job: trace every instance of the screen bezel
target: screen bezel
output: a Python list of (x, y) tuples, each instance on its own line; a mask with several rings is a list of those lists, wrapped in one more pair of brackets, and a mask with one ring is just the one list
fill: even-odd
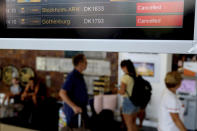
[(127, 29), (123, 28), (119, 29), (109, 28), (110, 29), (103, 28), (99, 28), (77, 29), (7, 29), (7, 27), (5, 21), (6, 16), (5, 13), (5, 0), (0, 0), (2, 6), (3, 11), (3, 15), (1, 14), (1, 23), (0, 27), (2, 31), (0, 33), (0, 38), (38, 38), (69, 39), (106, 39), (133, 40), (137, 40), (135, 39), (144, 40), (193, 40), (194, 38), (194, 26), (195, 6), (195, 2), (194, 0), (190, 0), (184, 1), (185, 5), (184, 10), (184, 15), (183, 28), (172, 28), (174, 29), (166, 28), (131, 28)]
[[(194, 40), (138, 40), (124, 40), (102, 39), (47, 39), (25, 38), (0, 38), (0, 49), (13, 49), (22, 50), (20, 49), (27, 50), (53, 50), (84, 51), (97, 51), (116, 52), (120, 52), (151, 53), (192, 53), (196, 54), (197, 53), (197, 49), (195, 45), (197, 45), (197, 21), (195, 20), (194, 31)], [(195, 9), (195, 18), (196, 20), (197, 16), (197, 9)], [(197, 1), (195, 5), (197, 8)]]

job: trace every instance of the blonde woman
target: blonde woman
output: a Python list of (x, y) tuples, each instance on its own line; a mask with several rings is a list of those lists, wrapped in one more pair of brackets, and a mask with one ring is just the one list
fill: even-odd
[(181, 102), (177, 97), (176, 95), (176, 91), (180, 86), (182, 79), (180, 73), (174, 71), (174, 72), (168, 72), (165, 78), (165, 83), (167, 88), (166, 88), (162, 97), (161, 102), (159, 113), (159, 121), (158, 130), (161, 131), (186, 131), (186, 129), (183, 123), (184, 107)]

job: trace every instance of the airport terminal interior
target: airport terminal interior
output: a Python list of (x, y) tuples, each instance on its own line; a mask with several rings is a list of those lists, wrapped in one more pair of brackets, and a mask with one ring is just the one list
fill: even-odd
[[(87, 106), (87, 110), (89, 117), (93, 117), (95, 115), (99, 115), (104, 110), (109, 110), (112, 112), (106, 112), (105, 117), (108, 113), (112, 113), (112, 120), (119, 125), (119, 129), (125, 131), (125, 125), (121, 115), (121, 98), (116, 91), (118, 86), (120, 86), (120, 80), (123, 73), (120, 66), (120, 61), (130, 59), (134, 64), (136, 71), (146, 80), (151, 84), (152, 89), (151, 94), (152, 92), (151, 98), (145, 110), (146, 114), (143, 121), (143, 127), (138, 129), (142, 131), (156, 131), (158, 126), (159, 110), (162, 92), (166, 87), (164, 81), (166, 73), (170, 71), (177, 71), (182, 74), (183, 78), (181, 86), (177, 92), (177, 95), (184, 104), (185, 111), (184, 116), (184, 123), (187, 129), (192, 131), (197, 129), (197, 123), (196, 119), (197, 115), (197, 88), (196, 90), (197, 82), (196, 76), (197, 60), (197, 55), (185, 54), (162, 54), (140, 53), (129, 53), (107, 52), (74, 51), (73, 51), (21, 50), (7, 50), (0, 50), (0, 74), (1, 78), (0, 85), (1, 85), (0, 92), (1, 92), (0, 97), (1, 106), (0, 111), (0, 119), (2, 130), (16, 129), (21, 130), (60, 130), (68, 125), (65, 117), (66, 117), (63, 111), (63, 102), (59, 95), (59, 92), (66, 78), (68, 73), (72, 71), (73, 67), (71, 58), (77, 54), (84, 54), (87, 59), (87, 69), (83, 72), (85, 81), (88, 89), (87, 90), (89, 97), (89, 101), (94, 102), (93, 107), (91, 103)], [(14, 77), (18, 77), (23, 91), (28, 82), (30, 77), (36, 77), (40, 82), (40, 90), (42, 98), (37, 99), (37, 103), (25, 102), (17, 98), (6, 99), (4, 102), (5, 95), (9, 93), (12, 84), (12, 80)], [(101, 108), (98, 97), (103, 95), (103, 99), (106, 99)], [(96, 121), (93, 125), (101, 125), (101, 122)], [(139, 126), (139, 117), (136, 122)]]
[(197, 131), (197, 35), (197, 8), (197, 4), (196, 0), (0, 0), (0, 131), (94, 131), (179, 131)]

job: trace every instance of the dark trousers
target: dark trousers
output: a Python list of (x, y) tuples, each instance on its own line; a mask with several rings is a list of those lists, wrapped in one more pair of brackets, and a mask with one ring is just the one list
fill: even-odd
[[(87, 110), (86, 109), (82, 111), (84, 112), (81, 114), (81, 126), (87, 128), (89, 128), (89, 124), (88, 126), (89, 122), (89, 117), (87, 113)], [(76, 115), (71, 116), (70, 123), (68, 123), (68, 126), (71, 128), (78, 128), (78, 122), (79, 122), (78, 118), (79, 114), (74, 114)]]

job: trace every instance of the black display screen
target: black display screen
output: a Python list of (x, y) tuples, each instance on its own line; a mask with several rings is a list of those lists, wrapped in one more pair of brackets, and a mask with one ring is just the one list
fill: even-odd
[(1, 4), (1, 14), (0, 12), (1, 30), (0, 37), (7, 38), (58, 38), (103, 39), (151, 39), (174, 40), (193, 40), (195, 7), (195, 0), (0, 0)]

